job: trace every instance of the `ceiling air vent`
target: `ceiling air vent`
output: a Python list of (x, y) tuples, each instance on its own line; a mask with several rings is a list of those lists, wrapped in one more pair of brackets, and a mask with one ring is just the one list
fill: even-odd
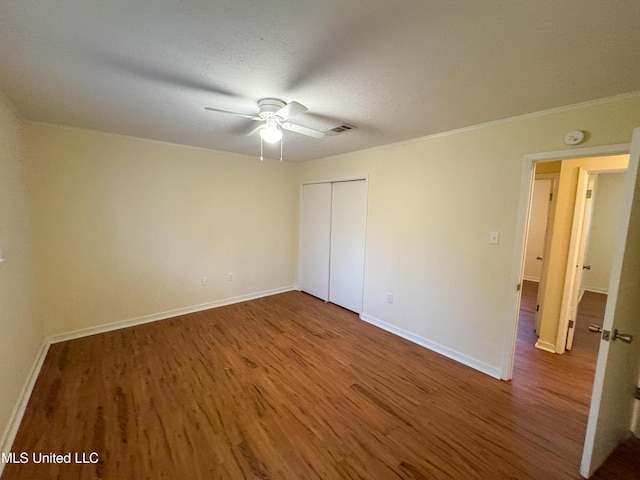
[(325, 131), (325, 135), (329, 136), (333, 136), (342, 134), (356, 128), (355, 126), (347, 124), (343, 124), (336, 127), (326, 130)]

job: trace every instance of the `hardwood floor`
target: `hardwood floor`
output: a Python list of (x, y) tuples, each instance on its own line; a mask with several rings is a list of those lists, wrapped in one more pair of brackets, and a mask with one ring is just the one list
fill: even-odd
[(72, 453), (99, 454), (99, 463), (7, 464), (2, 479), (312, 479), (513, 479), (577, 479), (595, 358), (577, 335), (575, 349), (568, 355), (556, 356), (534, 349), (528, 331), (532, 306), (523, 300), (514, 381), (501, 382), (363, 322), (355, 314), (296, 291), (121, 330), (52, 345), (38, 380), (13, 447), (13, 452)]

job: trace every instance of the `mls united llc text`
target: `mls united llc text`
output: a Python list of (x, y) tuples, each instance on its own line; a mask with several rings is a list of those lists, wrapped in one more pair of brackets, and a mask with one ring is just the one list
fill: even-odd
[(99, 454), (96, 452), (69, 452), (65, 454), (36, 452), (28, 453), (30, 452), (2, 452), (1, 457), (2, 463), (15, 463), (24, 464), (28, 463), (43, 464), (95, 464), (99, 462)]

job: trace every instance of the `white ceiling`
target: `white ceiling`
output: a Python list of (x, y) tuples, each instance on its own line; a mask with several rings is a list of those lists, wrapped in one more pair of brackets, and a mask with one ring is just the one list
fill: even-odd
[(296, 123), (322, 130), (347, 122), (359, 128), (339, 136), (316, 139), (285, 131), (285, 160), (292, 161), (319, 158), (552, 108), (640, 90), (640, 0), (229, 0), (203, 1), (175, 0), (4, 0), (0, 8), (0, 87), (26, 119), (54, 123), (257, 156), (259, 149), (259, 137), (244, 135), (256, 127), (250, 120), (204, 111), (205, 105), (252, 114), (257, 112), (256, 101), (264, 96), (295, 100), (309, 107), (309, 112), (294, 118)]

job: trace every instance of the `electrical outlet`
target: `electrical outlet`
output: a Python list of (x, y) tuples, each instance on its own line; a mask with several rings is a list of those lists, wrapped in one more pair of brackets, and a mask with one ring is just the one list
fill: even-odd
[(388, 292), (387, 294), (386, 292), (386, 302), (390, 304), (393, 304), (393, 293)]
[(208, 277), (204, 276), (201, 278), (201, 282), (202, 286), (207, 286), (208, 284)]

